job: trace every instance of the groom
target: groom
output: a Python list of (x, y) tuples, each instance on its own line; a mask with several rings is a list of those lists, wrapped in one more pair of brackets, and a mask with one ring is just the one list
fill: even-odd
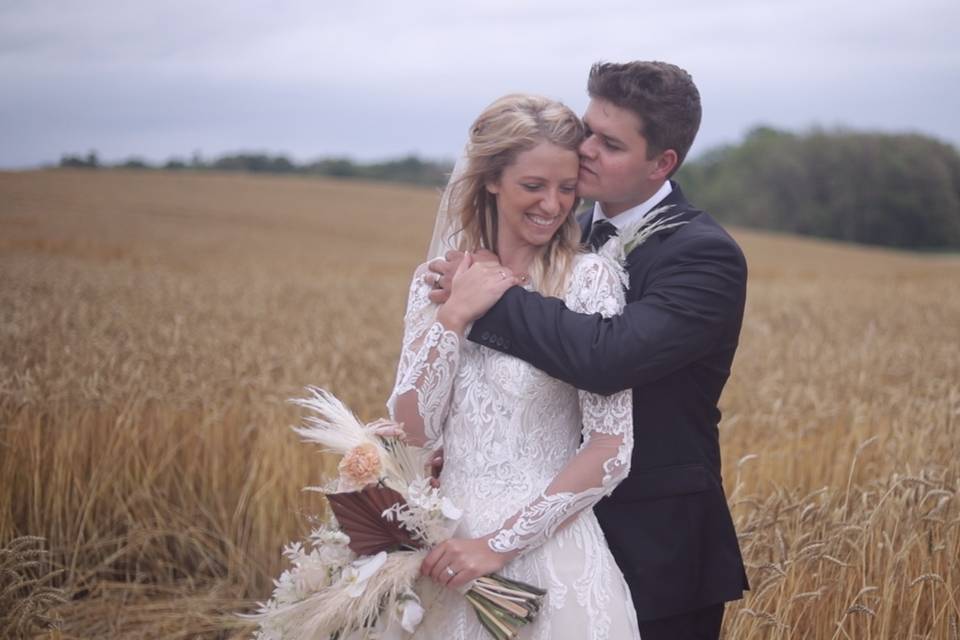
[[(596, 245), (656, 208), (670, 206), (663, 214), (683, 224), (658, 231), (626, 256), (630, 282), (624, 314), (609, 319), (571, 312), (561, 301), (514, 287), (471, 328), (469, 340), (517, 357), (578, 388), (602, 394), (633, 388), (634, 444), (631, 473), (595, 510), (614, 556), (630, 587), (643, 640), (718, 639), (725, 602), (738, 599), (748, 586), (736, 535), (722, 486), (717, 403), (730, 372), (742, 322), (747, 272), (744, 256), (735, 241), (708, 214), (693, 207), (670, 177), (680, 166), (696, 135), (701, 117), (699, 93), (687, 71), (663, 62), (633, 62), (624, 64), (595, 63), (588, 78), (589, 105), (583, 117), (589, 133), (580, 148), (579, 195), (596, 200), (593, 210), (579, 217), (584, 241)], [(439, 290), (430, 295), (437, 303), (448, 297), (453, 263), (437, 261), (432, 265)]]

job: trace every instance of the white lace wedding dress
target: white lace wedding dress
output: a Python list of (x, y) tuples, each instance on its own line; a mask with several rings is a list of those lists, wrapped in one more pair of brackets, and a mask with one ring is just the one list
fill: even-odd
[[(436, 306), (428, 301), (429, 286), (424, 283), (425, 264), (413, 276), (405, 319), (405, 332), (396, 385), (387, 406), (393, 418), (400, 402), (415, 408), (421, 422), (406, 428), (425, 435), (428, 447), (444, 449), (443, 490), (464, 512), (455, 536), (475, 538), (496, 532), (489, 545), (496, 551), (522, 550), (499, 574), (547, 589), (546, 602), (536, 621), (522, 630), (521, 639), (639, 639), (635, 613), (626, 584), (608, 548), (591, 507), (611, 491), (629, 472), (632, 443), (632, 403), (629, 389), (608, 397), (579, 391), (520, 360), (462, 339), (435, 321)], [(575, 311), (613, 316), (624, 308), (624, 272), (613, 260), (592, 254), (576, 257), (564, 302)], [(490, 640), (486, 632), (461, 594), (422, 578), (432, 595), (424, 597), (425, 616), (413, 637), (430, 640)]]

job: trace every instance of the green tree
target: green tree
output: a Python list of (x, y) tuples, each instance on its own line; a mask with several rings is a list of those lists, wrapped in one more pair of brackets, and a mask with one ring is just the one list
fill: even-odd
[(815, 130), (799, 135), (766, 127), (756, 127), (741, 144), (717, 149), (684, 166), (677, 176), (697, 203), (727, 222), (752, 227), (818, 236), (852, 242), (908, 248), (960, 248), (960, 157), (955, 148), (929, 137), (912, 134), (897, 135), (836, 130)]

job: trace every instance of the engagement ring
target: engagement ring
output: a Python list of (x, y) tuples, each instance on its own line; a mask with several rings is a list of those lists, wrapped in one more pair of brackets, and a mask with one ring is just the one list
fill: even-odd
[(451, 569), (452, 568), (448, 566), (445, 570), (446, 572), (450, 577), (454, 577), (456, 574), (456, 572)]

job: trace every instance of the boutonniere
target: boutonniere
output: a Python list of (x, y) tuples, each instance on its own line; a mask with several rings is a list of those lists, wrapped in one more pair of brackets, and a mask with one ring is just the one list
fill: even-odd
[(675, 205), (666, 205), (650, 211), (637, 221), (629, 225), (610, 238), (596, 253), (614, 259), (623, 265), (626, 260), (626, 256), (657, 232), (686, 224), (686, 221), (675, 221), (681, 214), (676, 214), (657, 219), (662, 214), (671, 209)]

